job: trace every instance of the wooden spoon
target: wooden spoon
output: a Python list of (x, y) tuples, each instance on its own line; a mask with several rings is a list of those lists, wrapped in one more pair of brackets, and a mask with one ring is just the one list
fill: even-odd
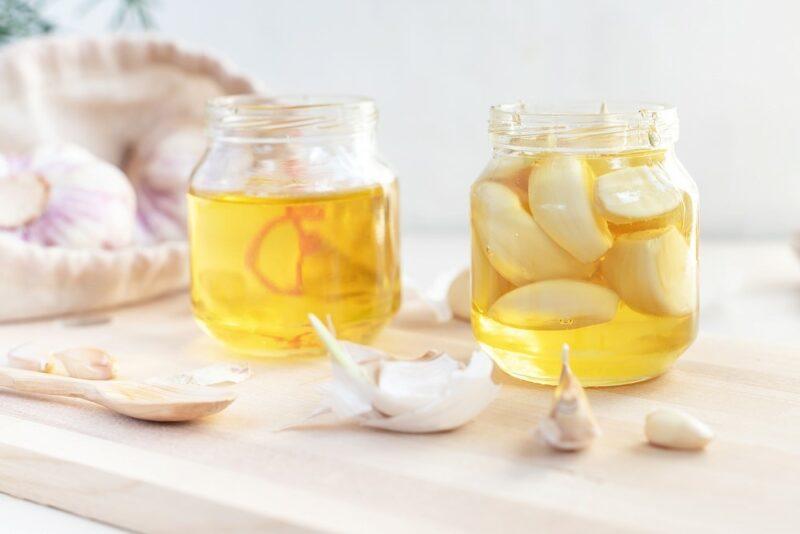
[(100, 381), (79, 379), (57, 375), (46, 374), (6, 367), (0, 367), (0, 386), (24, 393), (64, 396), (80, 398), (103, 406), (115, 412), (137, 419), (168, 422), (186, 421), (217, 413), (234, 401), (236, 396), (232, 391), (203, 386), (179, 384), (173, 385), (158, 385), (118, 380)]

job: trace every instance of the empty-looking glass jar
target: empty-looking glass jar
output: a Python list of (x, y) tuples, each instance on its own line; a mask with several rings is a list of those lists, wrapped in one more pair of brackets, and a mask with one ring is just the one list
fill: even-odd
[(494, 157), (471, 189), (472, 255), (472, 325), (477, 340), (506, 372), (526, 380), (542, 383), (557, 383), (563, 343), (570, 345), (572, 368), (586, 386), (616, 385), (644, 380), (662, 374), (692, 342), (697, 332), (697, 191), (694, 183), (677, 158), (674, 147), (678, 134), (678, 118), (674, 107), (645, 104), (589, 104), (550, 109), (523, 102), (492, 107), (490, 114), (490, 133)]
[(205, 330), (235, 351), (267, 356), (279, 356), (317, 352), (320, 345), (310, 326), (307, 315), (312, 312), (333, 326), (340, 338), (364, 342), (376, 334), (398, 308), (400, 292), (398, 250), (397, 193), (396, 178), (377, 155), (375, 140), (377, 113), (373, 100), (357, 97), (261, 96), (218, 97), (208, 104), (210, 147), (192, 176), (189, 198), (192, 300), (195, 315)]

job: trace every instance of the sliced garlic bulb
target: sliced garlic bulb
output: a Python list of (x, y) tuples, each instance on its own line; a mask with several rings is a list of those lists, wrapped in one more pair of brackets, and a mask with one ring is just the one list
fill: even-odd
[(548, 329), (572, 329), (611, 321), (618, 310), (619, 298), (613, 291), (602, 286), (582, 281), (561, 279), (533, 283), (513, 290), (499, 298), (489, 310), (489, 317), (504, 324), (521, 328)]
[[(29, 187), (23, 196), (28, 204), (24, 209), (26, 216), (14, 215), (17, 225), (9, 225), (7, 231), (26, 241), (42, 245), (76, 248), (115, 248), (127, 246), (132, 241), (135, 224), (135, 200), (133, 190), (125, 175), (117, 168), (95, 157), (80, 147), (66, 144), (44, 145), (28, 156), (0, 157), (5, 162), (0, 167), (6, 170), (0, 178), (3, 189), (14, 188), (9, 182), (29, 181), (32, 174), (47, 185), (46, 201), (42, 208), (42, 190)], [(1, 212), (16, 209), (10, 206), (19, 201), (21, 196), (0, 198), (4, 203)]]
[(646, 419), (645, 428), (645, 435), (651, 444), (662, 447), (689, 450), (703, 449), (713, 438), (713, 432), (706, 424), (694, 417), (682, 411), (671, 409), (660, 409), (649, 414)]
[(602, 263), (602, 273), (611, 286), (625, 303), (635, 310), (645, 313), (658, 315), (679, 316), (689, 314), (695, 309), (697, 296), (696, 271), (696, 261), (683, 236), (674, 226), (665, 228), (620, 235)]
[(7, 174), (0, 177), (0, 196), (4, 204), (3, 208), (0, 212), (0, 229), (11, 229), (24, 226), (38, 218), (43, 212), (47, 204), (49, 193), (49, 186), (40, 176), (29, 172), (23, 172), (16, 174)]
[(593, 207), (593, 175), (590, 167), (578, 157), (563, 155), (553, 155), (532, 171), (529, 182), (529, 203), (533, 217), (549, 237), (580, 262), (589, 263), (598, 259), (612, 246), (613, 236), (609, 231), (606, 222), (595, 213)]
[(619, 169), (597, 177), (595, 184), (595, 201), (601, 213), (607, 220), (617, 223), (621, 223), (651, 219), (664, 215), (678, 208), (682, 200), (682, 193), (671, 184), (670, 180), (661, 167), (639, 166)]
[(522, 285), (533, 281), (555, 278), (588, 278), (594, 271), (596, 266), (591, 263), (581, 263), (556, 244), (539, 226), (524, 208), (518, 194), (508, 187), (495, 182), (480, 182), (474, 186), (472, 195), (473, 201), (473, 224), (491, 264), (502, 276), (515, 285)]
[(439, 432), (454, 429), (472, 420), (495, 398), (499, 388), (491, 379), (493, 367), (491, 359), (484, 352), (476, 351), (467, 366), (442, 353), (427, 354), (418, 360), (399, 361), (376, 349), (347, 342), (339, 342), (315, 316), (311, 315), (309, 320), (332, 357), (333, 379), (326, 389), (326, 409), (316, 410), (315, 415), (332, 412), (340, 418), (353, 420), (364, 426), (400, 432), (419, 433)]
[(579, 381), (573, 374), (569, 364), (569, 346), (565, 343), (562, 349), (562, 369), (558, 385), (555, 390), (553, 403), (549, 415), (539, 423), (538, 432), (541, 439), (548, 445), (558, 450), (567, 451), (574, 451), (583, 449), (590, 445), (601, 432), (596, 422), (584, 390)]

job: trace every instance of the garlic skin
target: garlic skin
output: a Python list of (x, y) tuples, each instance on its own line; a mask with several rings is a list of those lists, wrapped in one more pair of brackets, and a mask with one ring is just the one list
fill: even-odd
[(225, 386), (238, 384), (243, 382), (252, 377), (252, 371), (247, 363), (227, 364), (229, 363), (220, 363), (211, 365), (201, 368), (165, 377), (155, 377), (146, 381), (150, 384), (181, 384), (179, 385), (191, 384), (205, 386)]
[(562, 349), (562, 370), (560, 379), (554, 393), (554, 400), (550, 412), (546, 418), (539, 423), (538, 434), (543, 441), (552, 448), (563, 451), (576, 451), (588, 447), (601, 433), (592, 412), (584, 390), (577, 378), (573, 374), (569, 365), (569, 346), (565, 343)]
[(85, 347), (60, 350), (52, 352), (51, 357), (61, 362), (70, 377), (91, 380), (109, 380), (116, 377), (116, 360), (109, 354), (101, 349)]
[(660, 409), (648, 414), (645, 424), (645, 434), (649, 443), (656, 446), (667, 448), (687, 450), (699, 450), (705, 448), (714, 436), (713, 432), (706, 424), (694, 417), (682, 411), (673, 409)]
[[(25, 202), (42, 204), (38, 208), (28, 207), (29, 217), (19, 217), (13, 227), (6, 227), (5, 231), (27, 242), (47, 246), (74, 248), (115, 249), (131, 244), (135, 223), (135, 199), (133, 190), (125, 175), (117, 168), (97, 158), (78, 146), (66, 144), (43, 145), (25, 156), (0, 156), (2, 173), (0, 180), (7, 190), (12, 182), (34, 175), (45, 183), (47, 193), (44, 201), (29, 188)], [(11, 197), (1, 197), (0, 202), (6, 202), (1, 211), (10, 210), (17, 199)]]
[(317, 317), (311, 315), (310, 319), (317, 333), (331, 354), (333, 379), (326, 387), (327, 407), (340, 418), (356, 421), (360, 425), (392, 431), (411, 433), (427, 433), (451, 430), (466, 424), (483, 411), (496, 396), (500, 388), (490, 379), (494, 364), (483, 351), (475, 351), (467, 366), (442, 353), (426, 354), (422, 359), (407, 361), (395, 360), (377, 349), (347, 342), (338, 342)]

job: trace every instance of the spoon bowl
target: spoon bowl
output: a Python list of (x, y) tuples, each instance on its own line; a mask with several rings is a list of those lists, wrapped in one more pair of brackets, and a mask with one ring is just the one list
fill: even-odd
[(186, 384), (154, 384), (123, 380), (103, 381), (87, 380), (5, 367), (0, 367), (0, 386), (25, 393), (65, 396), (79, 398), (99, 404), (113, 411), (132, 418), (151, 421), (166, 422), (188, 421), (220, 412), (235, 400), (236, 395), (233, 391), (206, 386)]

